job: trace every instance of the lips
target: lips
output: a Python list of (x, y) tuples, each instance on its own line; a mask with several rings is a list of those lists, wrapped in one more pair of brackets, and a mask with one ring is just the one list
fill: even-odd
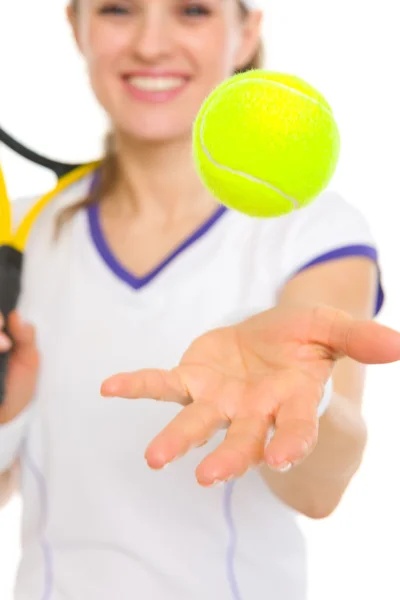
[(126, 87), (130, 94), (135, 98), (142, 101), (153, 102), (163, 102), (168, 101), (174, 98), (184, 90), (189, 81), (189, 77), (185, 74), (181, 73), (167, 72), (140, 71), (124, 74), (123, 79)]

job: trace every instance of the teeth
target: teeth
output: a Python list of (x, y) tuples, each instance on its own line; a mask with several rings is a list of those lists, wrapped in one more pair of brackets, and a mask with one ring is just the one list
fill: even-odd
[(129, 79), (129, 83), (139, 89), (145, 91), (156, 92), (167, 91), (171, 90), (176, 89), (182, 86), (185, 82), (184, 78), (178, 77), (132, 77)]

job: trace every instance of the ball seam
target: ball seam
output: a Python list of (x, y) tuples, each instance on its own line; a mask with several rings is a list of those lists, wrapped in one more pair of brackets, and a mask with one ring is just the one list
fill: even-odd
[[(204, 131), (206, 116), (212, 105), (219, 95), (218, 93), (210, 102), (201, 118), (199, 130), (200, 136), (200, 143), (202, 150), (206, 157), (215, 167), (237, 176), (242, 177), (250, 181), (267, 187), (285, 199), (292, 203), (294, 210), (299, 208), (299, 201), (295, 198), (286, 194), (280, 189), (274, 186), (269, 182), (256, 177), (242, 171), (233, 169), (220, 163), (213, 158), (204, 141)], [(236, 85), (241, 85), (249, 82), (253, 82), (277, 86), (288, 90), (312, 102), (333, 117), (332, 111), (325, 107), (321, 102), (302, 92), (285, 84), (271, 80), (267, 80), (260, 78), (247, 78), (236, 82), (232, 82), (229, 89)], [(223, 93), (223, 88), (219, 93)]]

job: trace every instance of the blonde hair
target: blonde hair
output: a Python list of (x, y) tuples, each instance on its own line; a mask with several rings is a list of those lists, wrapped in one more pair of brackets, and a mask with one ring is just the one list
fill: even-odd
[[(90, 191), (81, 201), (62, 211), (57, 220), (57, 233), (60, 231), (61, 227), (73, 217), (77, 212), (90, 206), (109, 194), (118, 176), (118, 164), (113, 141), (113, 136), (110, 131), (106, 136), (104, 146), (104, 155), (96, 178), (91, 187)], [(259, 45), (254, 56), (247, 65), (235, 71), (235, 74), (245, 72), (256, 69), (262, 68), (264, 64), (264, 46), (261, 38)], [(244, 18), (248, 15), (249, 9), (239, 0), (240, 8), (242, 14)], [(71, 6), (73, 11), (78, 11), (79, 0), (71, 0)]]

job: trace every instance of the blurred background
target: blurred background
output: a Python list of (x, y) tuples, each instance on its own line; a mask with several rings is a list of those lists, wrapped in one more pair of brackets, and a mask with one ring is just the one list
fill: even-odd
[[(400, 166), (400, 91), (399, 76), (400, 38), (395, 0), (382, 0), (378, 3), (342, 0), (264, 0), (265, 10), (264, 32), (268, 51), (266, 68), (295, 74), (307, 80), (324, 94), (332, 106), (342, 133), (342, 152), (339, 167), (331, 186), (361, 210), (368, 219), (379, 249), (386, 303), (378, 318), (380, 322), (400, 330), (399, 236), (400, 204), (398, 177)], [(400, 598), (398, 541), (400, 537), (400, 475), (395, 466), (399, 454), (397, 444), (400, 415), (400, 364), (370, 367), (368, 371), (364, 413), (369, 425), (369, 442), (363, 466), (336, 513), (327, 520), (314, 522), (304, 519), (302, 525), (307, 538), (309, 557), (310, 600), (355, 600), (366, 596), (395, 600)], [(0, 124), (29, 146), (54, 158), (74, 162), (90, 160), (100, 155), (106, 123), (87, 86), (84, 68), (75, 49), (64, 15), (65, 0), (0, 0)], [(19, 556), (20, 502), (16, 497), (0, 514), (0, 600), (10, 600)], [(15, 198), (44, 192), (54, 184), (52, 176), (1, 148), (1, 159), (11, 195)]]

